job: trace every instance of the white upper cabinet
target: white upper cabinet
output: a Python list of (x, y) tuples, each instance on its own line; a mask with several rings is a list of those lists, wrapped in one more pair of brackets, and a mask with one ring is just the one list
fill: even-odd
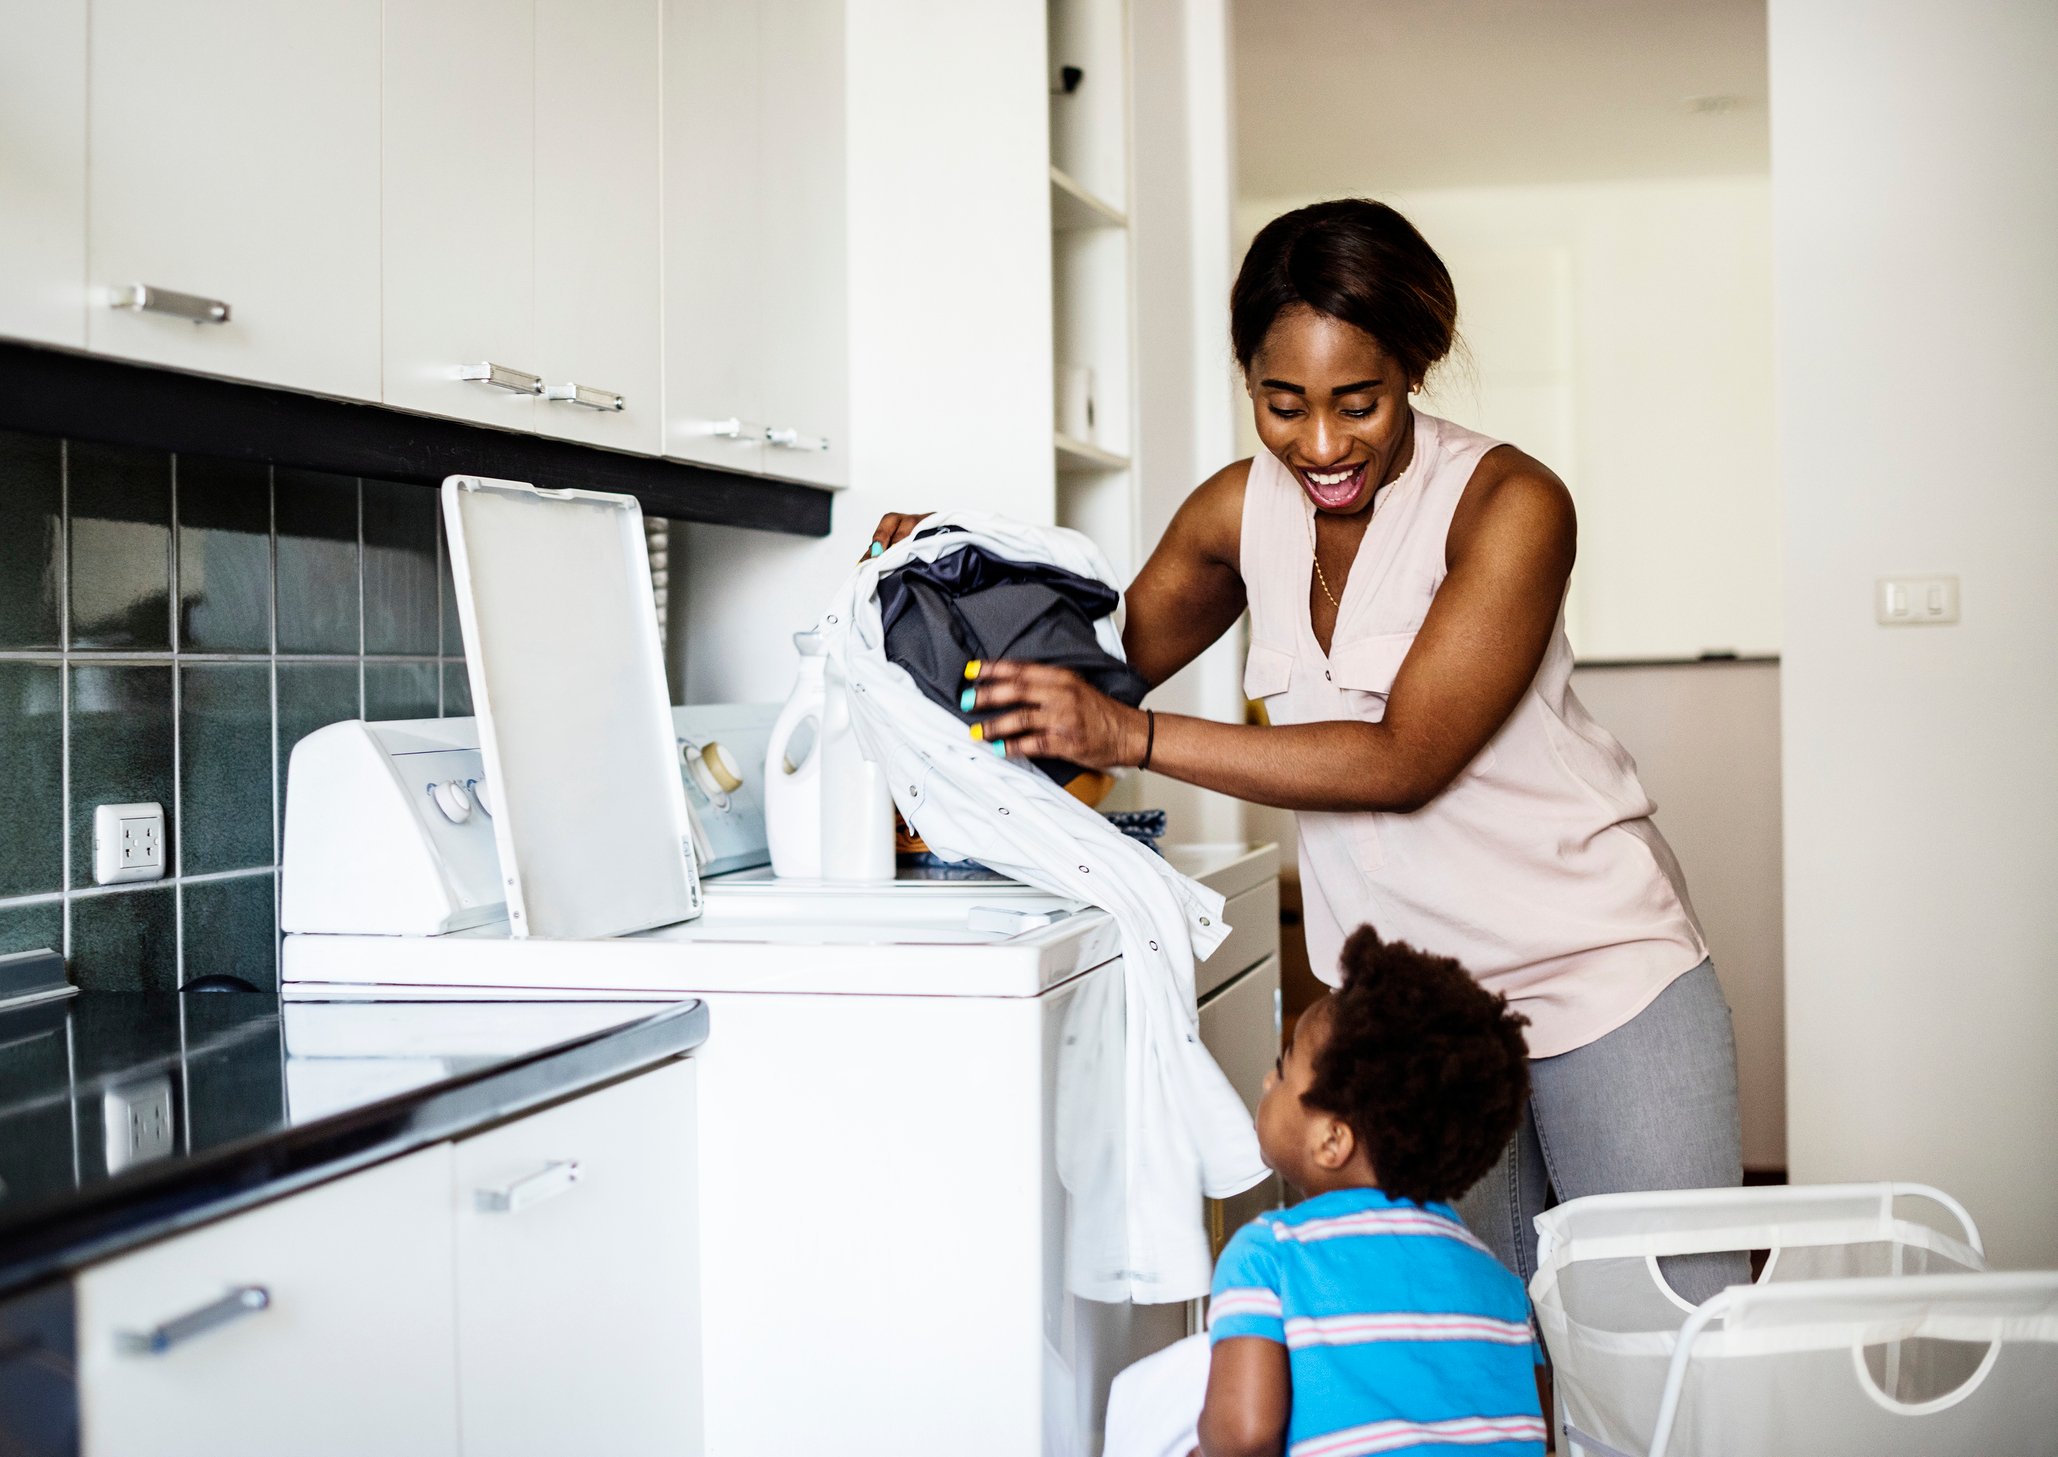
[[(531, 429), (543, 377), (535, 324), (534, 161), (535, 23), (528, 0), (387, 0), (385, 11), (383, 114), (384, 400), (391, 405), (508, 428)], [(281, 12), (296, 16), (306, 7), (288, 6)]]
[(666, 0), (664, 12), (663, 128), (665, 454), (681, 459), (750, 472), (764, 470), (765, 406), (756, 302), (763, 287), (758, 201), (765, 189), (758, 103), (762, 60), (756, 7), (725, 0)]
[(535, 0), (535, 368), (543, 374), (545, 394), (534, 407), (535, 428), (542, 433), (654, 455), (662, 448), (660, 341), (660, 0)]
[(0, 337), (18, 338), (829, 487), (849, 482), (845, 0), (188, 0), (0, 0)]
[(201, 1457), (327, 1457), (452, 1457), (458, 1451), (454, 1261), (449, 1214), (453, 1150), (442, 1144), (92, 1267), (77, 1278), (77, 1342), (83, 1452), (89, 1457), (141, 1453)]
[(0, 261), (0, 335), (76, 347), (85, 345), (86, 295), (86, 170), (87, 0), (0, 0)]
[(666, 453), (673, 457), (826, 485), (848, 483), (846, 269), (844, 198), (844, 33), (842, 0), (764, 0), (747, 7), (716, 0), (666, 0), (664, 124)]
[(771, 474), (833, 487), (848, 484), (847, 271), (844, 128), (844, 0), (760, 0), (761, 80), (758, 101), (762, 132), (762, 182), (756, 231), (761, 284), (756, 313), (763, 380), (761, 395), (768, 426), (766, 469)]
[(346, 397), (379, 398), (380, 0), (328, 0), (312, 5), (282, 5), (273, 0), (202, 0), (174, 7), (157, 0), (91, 0), (86, 345), (96, 352)]

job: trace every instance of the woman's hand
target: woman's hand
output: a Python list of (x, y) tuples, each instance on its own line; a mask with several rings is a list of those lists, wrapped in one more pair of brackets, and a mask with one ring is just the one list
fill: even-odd
[(1144, 713), (1098, 692), (1071, 670), (1043, 664), (997, 661), (967, 666), (974, 679), (967, 708), (992, 715), (974, 727), (975, 736), (1004, 748), (1008, 756), (1058, 758), (1093, 769), (1136, 765), (1144, 754), (1147, 725)]
[(911, 513), (893, 512), (883, 516), (877, 525), (864, 555), (877, 556), (912, 533), (925, 518), (933, 513), (927, 512)]

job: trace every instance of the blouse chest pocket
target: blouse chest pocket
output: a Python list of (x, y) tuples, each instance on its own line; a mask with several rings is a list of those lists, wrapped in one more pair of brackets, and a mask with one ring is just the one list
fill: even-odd
[[(1368, 722), (1382, 721), (1399, 669), (1415, 643), (1415, 631), (1366, 635), (1332, 649), (1331, 670), (1353, 716)], [(1490, 770), (1496, 761), (1492, 744), (1483, 747), (1467, 767), (1472, 773)]]
[(1247, 700), (1264, 703), (1268, 722), (1279, 723), (1298, 721), (1298, 716), (1290, 712), (1288, 696), (1293, 682), (1295, 658), (1291, 652), (1254, 640), (1248, 649), (1244, 679), (1244, 690)]
[(1382, 720), (1398, 670), (1414, 644), (1415, 632), (1369, 634), (1331, 647), (1329, 672), (1336, 687), (1341, 691), (1351, 716), (1373, 723)]

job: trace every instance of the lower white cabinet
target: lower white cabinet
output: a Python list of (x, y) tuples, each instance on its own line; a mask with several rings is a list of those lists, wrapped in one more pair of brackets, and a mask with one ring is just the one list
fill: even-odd
[(216, 1457), (379, 1453), (384, 1457), (425, 1457), (458, 1452), (452, 1246), (447, 1215), (453, 1153), (446, 1143), (95, 1266), (79, 1276), (76, 1287), (83, 1452), (89, 1457), (137, 1455)]
[(702, 1451), (695, 1070), (683, 1059), (453, 1143), (439, 1144), (90, 1267), (76, 1278), (78, 1378), (85, 1457), (328, 1457), (516, 1457), (525, 1453), (696, 1456)]
[(462, 1142), (454, 1149), (459, 1379), (463, 1451), (480, 1457), (583, 1452), (696, 1454), (701, 1450), (697, 1195), (693, 1162), (681, 1155), (696, 1125), (693, 1066), (683, 1061)]
[[(1254, 1116), (1262, 1095), (1265, 1076), (1273, 1068), (1281, 1050), (1279, 1010), (1280, 967), (1276, 949), (1277, 926), (1276, 913), (1269, 930), (1270, 949), (1263, 959), (1198, 1002), (1197, 1013), (1201, 1040)], [(1218, 1255), (1230, 1235), (1260, 1213), (1280, 1205), (1283, 1190), (1276, 1175), (1226, 1200), (1209, 1200), (1207, 1212), (1211, 1242)], [(1276, 906), (1276, 882), (1269, 882), (1265, 888)]]

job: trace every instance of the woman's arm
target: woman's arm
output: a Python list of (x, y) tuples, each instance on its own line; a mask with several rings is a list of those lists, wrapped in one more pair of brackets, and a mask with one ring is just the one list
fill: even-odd
[[(1264, 729), (1160, 713), (1156, 718), (1150, 766), (1154, 771), (1253, 802), (1309, 811), (1414, 810), (1441, 793), (1504, 723), (1537, 672), (1555, 624), (1575, 553), (1576, 523), (1569, 493), (1551, 471), (1505, 446), (1487, 455), (1461, 502), (1447, 541), (1448, 574), (1394, 683), (1381, 722), (1332, 721)], [(1100, 696), (1069, 673), (1040, 665), (994, 663), (981, 671), (977, 705), (1011, 710), (987, 721), (986, 736), (1005, 741), (1012, 755), (1061, 757), (1096, 768), (1140, 762), (1148, 733), (1143, 713)]]
[(1125, 594), (1124, 650), (1130, 662), (1152, 687), (1162, 684), (1223, 635), (1241, 615), (1247, 603), (1239, 565), (1242, 509), (1250, 460), (1229, 465), (1196, 489), (1181, 506), (1154, 551)]
[(1278, 1457), (1283, 1452), (1291, 1405), (1291, 1381), (1287, 1348), (1272, 1339), (1243, 1336), (1223, 1339), (1213, 1346), (1205, 1399), (1198, 1425), (1199, 1450), (1203, 1457)]

